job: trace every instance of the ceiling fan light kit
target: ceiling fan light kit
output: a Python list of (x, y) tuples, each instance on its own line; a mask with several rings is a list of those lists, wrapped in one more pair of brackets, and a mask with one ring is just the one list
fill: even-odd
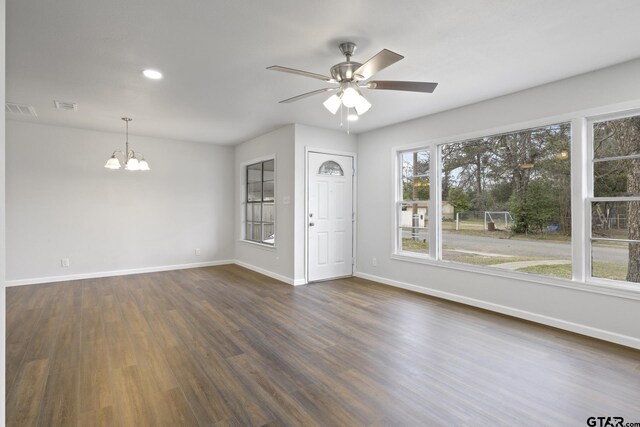
[(341, 97), (336, 94), (333, 94), (323, 103), (324, 107), (330, 112), (335, 115), (338, 110), (339, 109), (342, 102)]
[[(356, 117), (362, 115), (368, 111), (372, 105), (361, 93), (361, 89), (378, 90), (390, 90), (431, 93), (436, 89), (438, 83), (426, 82), (398, 81), (366, 81), (376, 73), (404, 58), (403, 56), (386, 49), (382, 50), (363, 64), (350, 60), (356, 49), (356, 44), (352, 42), (346, 42), (339, 45), (340, 52), (346, 57), (346, 61), (341, 62), (331, 67), (330, 72), (331, 77), (311, 72), (280, 66), (271, 66), (266, 69), (299, 75), (324, 81), (331, 84), (339, 84), (338, 87), (325, 88), (313, 91), (280, 101), (280, 103), (291, 103), (317, 94), (329, 92), (338, 92), (331, 95), (322, 105), (334, 116), (343, 105), (347, 110), (347, 116), (353, 115), (349, 110), (354, 109)], [(353, 121), (350, 117), (349, 121)]]
[(119, 155), (123, 158), (123, 162), (125, 166), (125, 170), (132, 171), (147, 171), (151, 169), (145, 159), (143, 154), (129, 149), (128, 132), (128, 127), (129, 123), (133, 119), (126, 117), (121, 118), (126, 124), (126, 134), (125, 151), (115, 150), (105, 164), (104, 167), (108, 169), (115, 170), (122, 168), (118, 155)]

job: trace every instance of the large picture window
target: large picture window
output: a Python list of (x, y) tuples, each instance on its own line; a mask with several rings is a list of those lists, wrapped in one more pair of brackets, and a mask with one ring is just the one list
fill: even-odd
[(245, 240), (275, 246), (275, 160), (271, 159), (255, 163), (246, 166), (245, 217), (244, 236)]
[(571, 131), (569, 123), (558, 124), (442, 145), (441, 149), (442, 259), (462, 263), (491, 266), (500, 269), (568, 278), (572, 278), (570, 155)]
[(593, 147), (591, 160), (592, 172), (589, 204), (591, 209), (590, 216), (591, 229), (590, 244), (591, 277), (640, 283), (640, 115), (633, 116), (603, 121), (592, 122), (591, 134)]
[(520, 272), (572, 279), (571, 211), (571, 123), (561, 123), (552, 125), (451, 143), (431, 144), (423, 148), (398, 152), (398, 184), (396, 206), (396, 254), (490, 267), (499, 271)]
[(490, 271), (498, 275), (512, 276), (521, 273), (571, 280), (589, 285), (613, 286), (625, 292), (640, 282), (640, 113), (636, 111), (596, 117), (575, 117), (572, 122), (559, 123), (453, 142), (430, 142), (420, 146), (397, 150), (394, 258), (429, 263), (446, 262), (448, 267)]

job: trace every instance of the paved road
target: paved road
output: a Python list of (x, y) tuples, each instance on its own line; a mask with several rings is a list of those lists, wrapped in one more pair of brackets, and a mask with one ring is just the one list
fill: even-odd
[[(454, 232), (443, 231), (443, 248), (509, 255), (520, 257), (531, 257), (549, 259), (571, 259), (571, 246), (569, 242), (542, 241), (536, 240), (506, 239), (458, 234)], [(594, 248), (595, 261), (621, 264), (626, 264), (628, 255), (627, 249), (620, 247), (598, 246)], [(403, 232), (404, 237), (410, 237), (410, 231)]]

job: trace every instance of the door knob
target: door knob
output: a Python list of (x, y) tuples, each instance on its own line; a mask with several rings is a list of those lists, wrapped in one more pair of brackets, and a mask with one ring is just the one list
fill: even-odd
[(313, 227), (315, 224), (312, 222), (310, 222), (309, 225), (311, 227)]

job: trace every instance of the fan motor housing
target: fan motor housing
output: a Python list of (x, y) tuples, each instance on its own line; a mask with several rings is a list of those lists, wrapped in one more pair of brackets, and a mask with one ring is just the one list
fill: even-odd
[(346, 61), (335, 65), (330, 69), (331, 76), (335, 81), (340, 82), (348, 82), (358, 79), (354, 73), (362, 64), (355, 62), (350, 61)]

